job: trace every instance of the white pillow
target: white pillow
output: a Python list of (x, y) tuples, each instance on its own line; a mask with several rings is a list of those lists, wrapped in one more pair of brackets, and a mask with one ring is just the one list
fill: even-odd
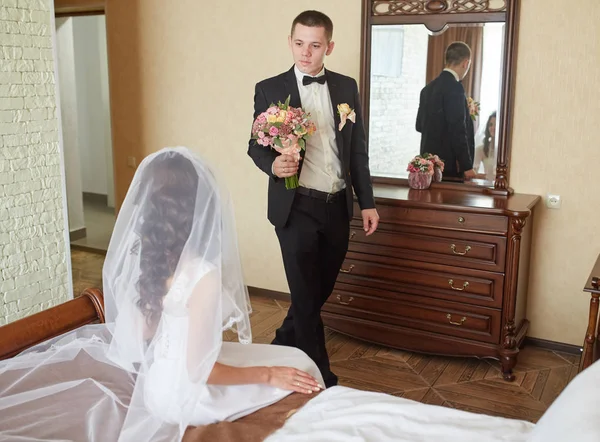
[(600, 359), (577, 375), (566, 387), (546, 411), (540, 419), (530, 435), (530, 442), (568, 441), (579, 442), (600, 442)]

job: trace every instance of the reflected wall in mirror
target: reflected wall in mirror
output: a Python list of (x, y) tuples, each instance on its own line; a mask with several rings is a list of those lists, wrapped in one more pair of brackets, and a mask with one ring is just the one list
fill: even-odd
[[(500, 115), (505, 22), (487, 22), (482, 23), (448, 24), (441, 32), (433, 33), (422, 24), (374, 25), (370, 28), (371, 47), (369, 101), (369, 140), (371, 174), (376, 177), (408, 178), (407, 165), (414, 156), (424, 152), (435, 153), (447, 162), (449, 156), (456, 162), (457, 144), (451, 146), (452, 153), (448, 153), (449, 145), (436, 147), (436, 142), (424, 141), (423, 152), (421, 146), (426, 131), (439, 130), (436, 124), (430, 123), (418, 129), (417, 116), (421, 104), (423, 114), (429, 114), (429, 119), (446, 118), (458, 124), (454, 115), (434, 115), (451, 111), (440, 106), (444, 99), (421, 99), (421, 93), (426, 84), (436, 88), (434, 95), (440, 93), (442, 86), (432, 83), (439, 76), (455, 74), (444, 70), (447, 66), (445, 58), (448, 46), (454, 42), (465, 42), (471, 50), (471, 64), (461, 83), (464, 90), (465, 104), (463, 115), (466, 137), (463, 148), (468, 151), (473, 170), (477, 175), (477, 184), (493, 187), (496, 174), (498, 143), (498, 127), (495, 114)], [(467, 112), (467, 96), (479, 103), (479, 115), (471, 117)], [(447, 167), (445, 180), (456, 181), (453, 171), (457, 167)]]
[[(462, 113), (464, 143), (471, 156), (467, 159), (463, 154), (457, 166), (455, 152), (463, 152), (456, 143), (442, 150), (447, 169), (444, 183), (431, 183), (435, 187), (507, 196), (514, 192), (508, 184), (517, 46), (519, 0), (363, 0), (362, 23), (361, 80), (360, 91), (365, 125), (369, 141), (372, 182), (404, 186), (409, 184), (407, 168), (409, 160), (422, 152), (432, 153), (433, 147), (461, 137), (441, 133), (439, 118), (441, 103), (452, 102), (455, 107), (466, 108)], [(460, 81), (452, 82), (453, 73), (444, 73), (446, 48), (453, 42), (462, 42), (469, 47), (462, 72), (457, 72)], [(432, 92), (436, 83), (452, 85), (458, 100), (442, 100)], [(480, 103), (479, 115), (471, 120), (467, 103), (469, 96)], [(463, 80), (463, 74), (470, 58), (472, 62)], [(437, 120), (437, 130), (426, 129)], [(428, 123), (423, 124), (422, 115), (428, 116)], [(453, 120), (449, 128), (458, 127)], [(428, 135), (437, 133), (438, 140)]]

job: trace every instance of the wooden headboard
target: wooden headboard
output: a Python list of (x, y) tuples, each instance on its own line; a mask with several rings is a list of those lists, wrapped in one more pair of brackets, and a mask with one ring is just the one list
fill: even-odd
[(45, 341), (88, 324), (105, 322), (103, 294), (99, 289), (86, 289), (79, 297), (0, 327), (0, 360), (9, 358), (28, 348)]
[(600, 299), (600, 255), (599, 255), (585, 285), (583, 290), (591, 295), (589, 313), (588, 325), (584, 341), (583, 350), (580, 366), (580, 371), (584, 370), (597, 360), (600, 360), (600, 329), (598, 326), (600, 311), (599, 313)]

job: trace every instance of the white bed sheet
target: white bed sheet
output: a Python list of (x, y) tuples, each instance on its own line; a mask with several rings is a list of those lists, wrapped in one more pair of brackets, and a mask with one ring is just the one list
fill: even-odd
[(527, 421), (488, 416), (440, 406), (424, 404), (415, 401), (380, 393), (368, 392), (340, 386), (336, 386), (326, 390), (310, 401), (287, 420), (284, 426), (267, 438), (265, 442), (293, 441), (312, 442), (356, 442), (361, 441), (430, 442), (521, 442), (527, 441), (535, 425)]

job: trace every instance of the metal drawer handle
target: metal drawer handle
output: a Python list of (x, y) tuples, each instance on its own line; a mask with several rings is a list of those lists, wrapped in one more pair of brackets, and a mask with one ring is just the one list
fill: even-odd
[(356, 232), (354, 231), (353, 230), (350, 234), (350, 235), (349, 239), (353, 239), (356, 235)]
[(341, 267), (340, 272), (345, 273), (349, 273), (353, 270), (355, 266), (351, 264), (347, 270), (342, 268)]
[(450, 324), (458, 326), (462, 326), (464, 322), (465, 322), (467, 318), (463, 316), (460, 321), (461, 322), (456, 322), (452, 321), (452, 316), (449, 312), (446, 316), (446, 317), (449, 321)]
[(471, 246), (466, 245), (464, 252), (462, 252), (456, 251), (456, 245), (452, 243), (450, 247), (454, 254), (459, 255), (465, 255), (471, 250)]
[(338, 294), (336, 297), (337, 301), (338, 299), (339, 304), (345, 305), (349, 305), (354, 299), (351, 295), (348, 299), (348, 301), (342, 301), (342, 299), (341, 295)]
[(454, 283), (453, 279), (449, 279), (448, 282), (452, 290), (463, 291), (469, 286), (469, 282), (465, 281), (463, 284), (462, 288), (458, 287), (454, 287), (453, 283)]
[(463, 223), (465, 222), (465, 218), (461, 216), (458, 217), (458, 222), (462, 224)]

